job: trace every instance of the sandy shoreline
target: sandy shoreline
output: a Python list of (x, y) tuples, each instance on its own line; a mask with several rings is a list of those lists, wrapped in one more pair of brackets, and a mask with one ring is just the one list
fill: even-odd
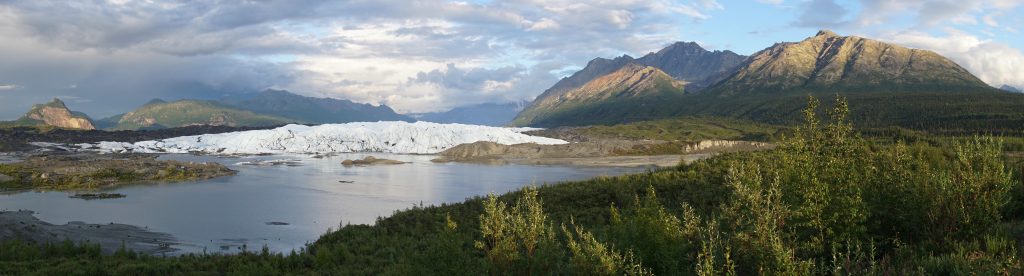
[(127, 249), (138, 253), (154, 255), (174, 252), (178, 250), (170, 246), (177, 244), (176, 239), (169, 234), (156, 232), (137, 226), (111, 223), (107, 224), (89, 224), (75, 221), (62, 225), (56, 225), (40, 220), (34, 216), (34, 212), (22, 210), (18, 211), (0, 211), (0, 240), (19, 239), (33, 243), (60, 243), (68, 240), (79, 243), (99, 244), (104, 254), (112, 254), (123, 246)]

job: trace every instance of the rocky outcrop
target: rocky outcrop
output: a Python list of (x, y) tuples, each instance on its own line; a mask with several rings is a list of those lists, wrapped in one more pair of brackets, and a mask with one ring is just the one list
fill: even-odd
[(91, 130), (96, 128), (87, 116), (80, 114), (76, 114), (68, 109), (62, 100), (55, 98), (51, 102), (44, 104), (37, 104), (20, 120), (24, 121), (28, 120), (38, 122), (42, 124), (64, 128), (73, 129), (78, 129)]

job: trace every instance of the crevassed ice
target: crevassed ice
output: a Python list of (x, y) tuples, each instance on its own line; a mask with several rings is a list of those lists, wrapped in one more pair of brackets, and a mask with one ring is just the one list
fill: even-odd
[(198, 135), (132, 143), (118, 142), (106, 142), (79, 145), (85, 149), (91, 149), (107, 152), (176, 153), (239, 154), (292, 153), (371, 152), (422, 154), (436, 153), (461, 144), (482, 141), (489, 141), (507, 145), (524, 143), (551, 144), (566, 144), (563, 140), (527, 135), (522, 133), (536, 128), (509, 128), (456, 124), (444, 124), (425, 122), (359, 122), (353, 123), (320, 125), (316, 126), (288, 125), (274, 129)]

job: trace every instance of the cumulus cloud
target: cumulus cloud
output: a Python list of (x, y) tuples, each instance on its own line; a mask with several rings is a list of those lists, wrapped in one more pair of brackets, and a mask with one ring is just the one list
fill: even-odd
[(1024, 87), (1024, 75), (1019, 68), (1024, 68), (1024, 54), (1020, 50), (1005, 44), (979, 38), (976, 36), (952, 29), (947, 29), (944, 35), (932, 35), (924, 32), (914, 31), (895, 32), (885, 35), (884, 40), (916, 48), (929, 49), (950, 58), (989, 84), (998, 87), (1005, 84), (1015, 87)]

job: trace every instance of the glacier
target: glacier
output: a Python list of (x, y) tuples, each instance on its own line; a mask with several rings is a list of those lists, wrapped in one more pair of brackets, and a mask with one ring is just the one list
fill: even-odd
[(220, 155), (243, 154), (282, 154), (286, 153), (303, 154), (361, 152), (377, 152), (411, 154), (433, 154), (461, 144), (482, 141), (489, 141), (507, 145), (525, 143), (533, 143), (549, 145), (569, 143), (562, 140), (528, 135), (522, 133), (537, 128), (510, 128), (457, 124), (443, 124), (427, 122), (392, 122), (359, 122), (310, 126), (294, 124), (272, 129), (187, 136), (131, 143), (123, 142), (104, 142), (77, 145), (84, 150), (94, 150), (107, 153), (122, 152), (151, 153), (195, 153)]

